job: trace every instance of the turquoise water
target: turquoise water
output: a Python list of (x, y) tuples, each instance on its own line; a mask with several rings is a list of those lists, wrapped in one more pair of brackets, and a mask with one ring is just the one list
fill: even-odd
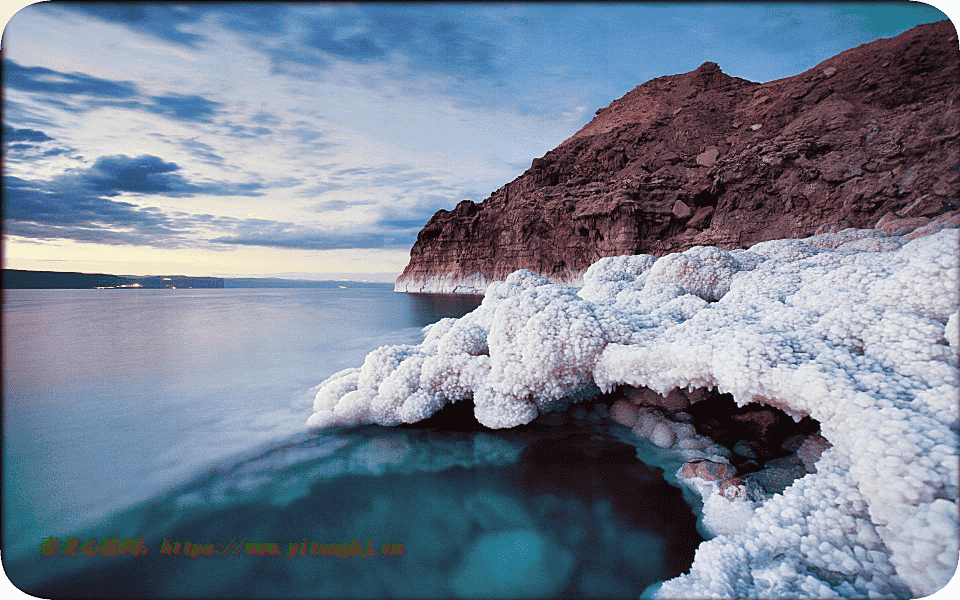
[[(19, 588), (41, 597), (627, 597), (688, 568), (700, 539), (691, 510), (658, 469), (638, 461), (636, 449), (617, 440), (589, 419), (559, 427), (533, 424), (504, 432), (469, 425), (470, 406), (455, 405), (445, 410), (447, 421), (397, 428), (368, 427), (312, 433), (304, 430), (315, 386), (338, 369), (360, 365), (366, 353), (384, 343), (418, 343), (422, 325), (473, 310), (478, 298), (395, 294), (386, 285), (344, 289), (7, 291), (4, 298), (4, 377), (3, 562), (7, 575)], [(147, 555), (109, 556), (113, 539), (147, 546)], [(57, 536), (60, 555), (43, 556), (40, 543)], [(377, 555), (340, 557), (354, 547)], [(76, 537), (75, 556), (61, 554)]]

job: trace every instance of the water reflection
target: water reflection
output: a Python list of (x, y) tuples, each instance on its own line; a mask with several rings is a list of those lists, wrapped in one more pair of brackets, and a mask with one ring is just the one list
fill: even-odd
[(408, 300), (408, 310), (409, 318), (412, 323), (422, 327), (435, 322), (441, 318), (458, 318), (470, 312), (479, 307), (483, 299), (483, 295), (403, 293)]

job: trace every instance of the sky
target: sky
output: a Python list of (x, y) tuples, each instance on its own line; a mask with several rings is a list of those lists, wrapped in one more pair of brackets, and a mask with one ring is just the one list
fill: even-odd
[(795, 75), (844, 50), (948, 17), (934, 6), (912, 2), (880, 3), (369, 4), (297, 3), (51, 3), (30, 4), (10, 16), (3, 33), (3, 267), (8, 268), (142, 275), (166, 274), (394, 281), (406, 264), (417, 233), (438, 209), (453, 209), (460, 200), (481, 201), (584, 126), (598, 110), (651, 78), (692, 71), (705, 61), (717, 62), (724, 73), (760, 83)]

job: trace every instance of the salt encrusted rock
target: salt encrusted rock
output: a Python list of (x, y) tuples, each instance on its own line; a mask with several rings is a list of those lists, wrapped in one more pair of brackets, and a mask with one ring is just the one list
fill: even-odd
[(934, 218), (928, 223), (923, 225), (903, 236), (903, 240), (907, 241), (932, 234), (945, 229), (960, 227), (960, 210), (954, 210)]
[(625, 398), (635, 404), (640, 405), (661, 407), (671, 411), (682, 411), (690, 404), (685, 395), (681, 393), (679, 389), (673, 389), (665, 397), (648, 388), (636, 388), (629, 386), (625, 386), (622, 391)]
[(718, 493), (728, 500), (734, 500), (752, 502), (761, 501), (764, 497), (764, 493), (762, 489), (749, 479), (738, 477), (731, 477), (720, 482), (718, 489)]
[(903, 217), (915, 217), (919, 216), (932, 217), (938, 216), (945, 212), (944, 207), (944, 201), (935, 194), (926, 194), (916, 199), (913, 203), (896, 212), (897, 215)]
[(777, 423), (778, 419), (775, 413), (771, 408), (766, 410), (756, 411), (732, 417), (734, 420), (739, 422), (751, 430), (754, 438), (767, 438)]
[(650, 434), (649, 438), (652, 443), (662, 448), (667, 448), (671, 447), (676, 439), (675, 431), (667, 424), (662, 422), (655, 425), (653, 430)]
[(618, 400), (611, 406), (610, 413), (611, 418), (624, 426), (632, 428), (636, 424), (638, 416), (636, 406), (632, 403), (622, 400)]
[(956, 312), (951, 314), (944, 329), (944, 338), (954, 351), (954, 355), (960, 354), (960, 309)]
[(739, 440), (731, 450), (737, 455), (752, 459), (757, 459), (758, 457), (757, 453), (754, 449), (754, 444), (745, 440)]
[(816, 473), (816, 464), (824, 450), (831, 446), (826, 439), (819, 435), (814, 435), (805, 439), (797, 451), (797, 456), (808, 473)]
[(717, 462), (704, 459), (694, 459), (685, 463), (682, 468), (682, 473), (684, 477), (690, 478), (697, 477), (709, 481), (714, 481), (725, 480), (731, 478), (735, 475), (735, 469), (727, 463)]
[(629, 256), (609, 257), (601, 259), (589, 267), (583, 275), (583, 286), (578, 294), (587, 301), (614, 300), (621, 291), (642, 289), (642, 285), (645, 280), (644, 274), (656, 261), (655, 257), (648, 255), (633, 255)]
[(876, 223), (875, 228), (884, 232), (891, 236), (900, 236), (911, 232), (920, 227), (929, 223), (930, 218), (922, 216), (915, 216), (899, 218), (892, 212), (885, 215)]
[[(309, 425), (389, 424), (426, 418), (450, 402), (472, 399), (478, 421), (492, 427), (512, 427), (598, 394), (629, 386), (668, 395), (675, 389), (710, 388), (738, 403), (778, 407), (796, 420), (808, 416), (820, 423), (820, 434), (832, 447), (812, 441), (798, 458), (806, 471), (817, 449), (822, 450), (814, 474), (769, 461), (768, 474), (799, 477), (763, 501), (731, 499), (719, 493), (719, 483), (694, 477), (704, 498), (703, 526), (718, 536), (701, 546), (689, 573), (663, 584), (659, 597), (925, 596), (947, 583), (956, 566), (958, 551), (958, 418), (956, 400), (960, 392), (957, 331), (960, 312), (960, 236), (955, 228), (927, 235), (893, 238), (876, 230), (843, 230), (797, 240), (776, 240), (733, 252), (701, 246), (651, 262), (647, 257), (608, 260), (590, 274), (591, 292), (558, 286), (531, 272), (520, 272), (489, 286), (481, 307), (457, 321), (436, 323), (419, 346), (383, 347), (371, 353), (361, 369), (347, 369), (330, 378), (318, 392)], [(665, 418), (660, 408), (639, 406), (633, 432), (685, 460), (730, 454), (694, 432), (692, 425)], [(775, 411), (762, 407), (746, 421), (778, 447), (791, 432), (778, 434)], [(686, 409), (692, 414), (720, 396), (712, 394)]]
[(734, 256), (729, 253), (712, 246), (697, 246), (683, 253), (664, 256), (651, 267), (646, 280), (647, 284), (672, 284), (679, 287), (682, 293), (691, 294), (708, 301), (716, 301), (728, 292), (734, 274), (739, 270), (740, 265)]
[(694, 404), (710, 397), (710, 393), (707, 389), (703, 388), (694, 388), (696, 389), (689, 390), (685, 392), (685, 396), (690, 404)]
[(797, 434), (785, 438), (781, 445), (781, 449), (789, 453), (796, 453), (809, 436), (802, 434)]
[(804, 463), (798, 458), (794, 456), (788, 456), (766, 462), (762, 470), (746, 475), (751, 481), (755, 482), (767, 492), (772, 494), (781, 493), (796, 480), (807, 474), (807, 470)]

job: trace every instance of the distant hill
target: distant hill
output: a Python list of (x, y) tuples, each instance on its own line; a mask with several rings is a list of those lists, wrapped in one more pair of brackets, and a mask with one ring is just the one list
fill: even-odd
[(107, 288), (178, 289), (201, 288), (224, 288), (224, 279), (214, 277), (162, 276), (120, 276), (111, 274), (20, 270), (16, 269), (2, 269), (2, 289), (86, 289)]
[(90, 289), (100, 287), (117, 287), (121, 285), (130, 286), (133, 282), (125, 278), (114, 275), (71, 272), (34, 271), (10, 269), (2, 269), (2, 289)]
[(393, 283), (378, 283), (351, 281), (319, 280), (305, 280), (274, 278), (224, 278), (224, 288), (314, 288), (359, 287), (393, 287)]
[(170, 276), (123, 276), (123, 278), (131, 280), (144, 288), (153, 289), (167, 288), (182, 289), (199, 288), (216, 289), (220, 289), (224, 288), (224, 279), (215, 277), (196, 277), (172, 275)]
[(194, 277), (174, 275), (144, 276), (70, 272), (36, 271), (12, 269), (2, 269), (2, 289), (95, 289), (99, 288), (178, 289), (200, 288), (205, 289), (276, 288), (336, 288), (340, 287), (359, 288), (393, 288), (393, 283), (325, 280), (303, 280), (268, 277), (262, 278), (240, 278)]

